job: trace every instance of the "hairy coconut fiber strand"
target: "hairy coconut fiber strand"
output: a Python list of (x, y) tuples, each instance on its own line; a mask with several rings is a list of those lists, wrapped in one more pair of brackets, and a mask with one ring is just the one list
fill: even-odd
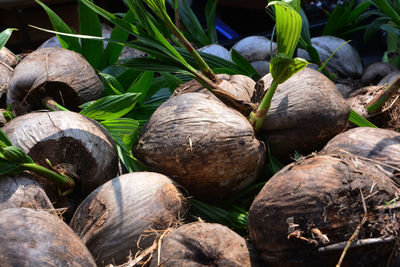
[[(340, 38), (332, 36), (321, 36), (310, 39), (313, 45), (319, 53), (322, 64), (327, 60), (338, 47), (340, 47), (329, 61), (326, 67), (329, 71), (334, 73), (343, 78), (351, 78), (355, 79), (360, 78), (363, 72), (363, 68), (360, 57), (357, 51), (348, 43), (344, 44), (346, 41)], [(298, 49), (297, 56), (306, 59), (310, 59), (308, 53), (302, 49)]]
[[(242, 100), (250, 102), (255, 90), (255, 83), (252, 79), (247, 76), (241, 75), (232, 75), (232, 76), (225, 74), (217, 74), (216, 77), (217, 83), (220, 88), (225, 91)], [(209, 95), (214, 96), (211, 92), (194, 79), (181, 85), (175, 89), (173, 96), (179, 95), (185, 93), (191, 92), (195, 92), (204, 93)]]
[(0, 211), (0, 266), (74, 266), (78, 267), (83, 266), (96, 266), (94, 259), (88, 250), (79, 238), (70, 227), (57, 217), (46, 212), (24, 208), (13, 208)]
[(211, 266), (235, 266), (240, 267), (251, 266), (250, 255), (245, 239), (225, 226), (216, 224), (198, 222), (184, 225), (177, 229), (167, 234), (162, 240), (161, 246), (158, 251), (153, 257), (150, 266), (154, 267), (158, 266), (171, 267), (179, 266), (183, 267), (194, 266), (202, 267)]
[(365, 158), (371, 159), (370, 164), (381, 164), (381, 167), (391, 172), (398, 173), (400, 168), (400, 133), (391, 130), (385, 129), (365, 127), (358, 127), (349, 130), (336, 136), (328, 142), (321, 152), (323, 154), (343, 154), (354, 155)]
[[(377, 168), (369, 163), (354, 157), (321, 155), (314, 157), (306, 158), (287, 166), (272, 177), (263, 188), (252, 204), (249, 213), (249, 230), (252, 243), (259, 252), (265, 264), (272, 266), (322, 266), (334, 266), (338, 261), (346, 243), (353, 234), (365, 215), (367, 220), (361, 227), (357, 236), (358, 246), (349, 249), (342, 266), (385, 266), (393, 251), (400, 228), (400, 215), (396, 209), (391, 209), (387, 203), (398, 197), (400, 191), (393, 181)], [(369, 242), (373, 239), (378, 242)]]
[(242, 189), (256, 179), (259, 170), (264, 160), (265, 145), (255, 138), (253, 129), (247, 119), (238, 112), (228, 107), (221, 102), (208, 95), (200, 93), (186, 93), (169, 99), (156, 110), (142, 130), (141, 135), (134, 153), (149, 167), (174, 179), (186, 189), (190, 194), (208, 201), (221, 199), (231, 193)]
[(157, 230), (165, 230), (169, 227), (175, 227), (179, 222), (180, 217), (184, 214), (186, 210), (182, 195), (172, 181), (167, 177), (158, 173), (146, 172), (135, 172), (116, 177), (95, 190), (83, 201), (75, 213), (70, 225), (78, 234), (96, 259), (97, 264), (103, 266), (111, 263), (120, 264), (125, 263), (130, 255), (134, 255), (140, 250), (151, 246), (158, 234)]
[(102, 184), (116, 176), (118, 171), (118, 157), (115, 144), (110, 135), (103, 127), (93, 120), (89, 119), (84, 116), (74, 112), (66, 111), (58, 111), (54, 112), (36, 112), (23, 115), (14, 119), (4, 126), (3, 130), (15, 146), (19, 147), (35, 161), (43, 166), (47, 166), (46, 159), (50, 160), (53, 166), (67, 169), (68, 174), (74, 175), (77, 183), (76, 187), (86, 195)]
[(21, 115), (42, 108), (42, 99), (46, 96), (51, 97), (64, 106), (70, 109), (75, 109), (80, 105), (88, 101), (100, 98), (103, 90), (103, 85), (94, 70), (84, 58), (79, 54), (66, 49), (54, 47), (50, 47), (37, 50), (24, 57), (14, 70), (14, 73), (9, 83), (9, 90), (7, 96), (7, 105), (11, 105), (13, 110), (16, 115)]
[[(347, 123), (350, 110), (349, 106), (340, 94), (334, 84), (322, 74), (312, 69), (306, 68), (293, 76), (283, 83), (279, 85), (272, 99), (271, 107), (262, 126), (262, 133), (267, 139), (273, 155), (283, 160), (287, 160), (294, 151), (306, 154), (320, 149), (333, 137), (344, 129)], [(268, 89), (273, 78), (268, 74), (257, 83), (257, 87)]]
[(23, 173), (23, 174), (12, 176), (0, 176), (0, 210), (11, 208), (18, 208), (23, 207), (36, 209), (40, 209), (55, 210), (52, 204), (41, 185), (31, 176), (29, 174)]

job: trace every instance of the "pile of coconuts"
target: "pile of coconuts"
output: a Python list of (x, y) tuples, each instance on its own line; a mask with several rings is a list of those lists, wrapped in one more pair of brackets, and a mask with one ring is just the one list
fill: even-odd
[[(343, 256), (342, 264), (348, 266), (387, 263), (395, 266), (400, 263), (397, 244), (399, 229), (396, 201), (400, 192), (398, 186), (400, 138), (396, 132), (382, 129), (357, 128), (345, 131), (351, 106), (332, 81), (312, 68), (306, 68), (279, 85), (261, 130), (256, 133), (244, 113), (226, 104), (195, 81), (181, 84), (170, 98), (158, 108), (144, 126), (132, 153), (149, 168), (149, 172), (122, 173), (118, 167), (118, 155), (115, 143), (108, 132), (98, 123), (75, 112), (81, 104), (101, 97), (103, 86), (95, 72), (81, 55), (58, 47), (49, 47), (36, 50), (23, 58), (15, 67), (7, 64), (11, 74), (3, 84), (7, 91), (6, 103), (18, 117), (7, 123), (2, 129), (14, 145), (20, 148), (36, 162), (72, 177), (77, 185), (69, 195), (60, 194), (59, 188), (44, 178), (30, 173), (1, 177), (0, 222), (1, 234), (0, 265), (24, 265), (32, 262), (36, 265), (104, 266), (122, 264), (160, 266), (256, 266), (260, 260), (260, 266), (318, 266), (322, 262), (332, 266)], [(206, 202), (218, 203), (244, 189), (258, 179), (266, 181), (263, 170), (270, 153), (285, 163), (290, 163), (295, 152), (305, 155), (319, 151), (288, 165), (270, 179), (255, 199), (249, 211), (249, 241), (224, 226), (200, 221), (187, 224), (188, 195)], [(256, 82), (246, 76), (219, 74), (215, 81), (219, 88), (244, 102), (257, 106), (272, 81), (268, 73)], [(72, 111), (43, 111), (44, 106), (53, 99)], [(260, 58), (247, 57), (256, 61), (269, 60), (270, 51)], [(268, 40), (257, 38), (268, 43), (268, 49), (277, 47)], [(233, 48), (241, 54), (243, 43)], [(360, 78), (362, 72), (347, 71)], [(351, 247), (343, 254), (349, 241)]]

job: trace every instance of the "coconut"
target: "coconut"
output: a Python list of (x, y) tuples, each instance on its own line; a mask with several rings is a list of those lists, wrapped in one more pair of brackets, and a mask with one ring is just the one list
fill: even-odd
[(185, 211), (185, 205), (181, 194), (172, 180), (161, 174), (149, 172), (135, 172), (116, 177), (95, 190), (83, 201), (76, 211), (70, 223), (71, 227), (75, 230), (92, 253), (96, 259), (97, 264), (101, 265), (114, 264), (121, 264), (125, 262), (130, 254), (134, 255), (141, 249), (145, 249), (153, 243), (157, 235), (157, 231), (165, 230), (178, 224)]
[(243, 39), (236, 43), (231, 49), (232, 50), (234, 49), (250, 62), (259, 61), (270, 60), (271, 56), (271, 44), (272, 46), (272, 53), (276, 53), (277, 49), (276, 43), (272, 42), (267, 38), (262, 36), (251, 36)]
[[(354, 78), (352, 79), (360, 78), (363, 72), (363, 68), (362, 66), (361, 59), (357, 51), (348, 43), (344, 44), (347, 41), (340, 38), (332, 36), (321, 36), (319, 37), (315, 37), (311, 39), (312, 44), (316, 49), (320, 56), (321, 62), (325, 62), (339, 46), (341, 46), (340, 48), (329, 61), (326, 67), (329, 71), (336, 74), (342, 78)], [(308, 52), (302, 49), (298, 49), (297, 56), (306, 59), (310, 59)]]
[(391, 72), (385, 75), (377, 84), (378, 85), (383, 85), (390, 84), (400, 75), (400, 71), (393, 71), (395, 72)]
[(384, 77), (388, 74), (399, 70), (392, 64), (381, 62), (376, 62), (367, 66), (361, 78), (361, 82), (362, 82), (366, 85), (375, 85)]
[[(320, 155), (301, 160), (285, 167), (269, 180), (255, 199), (249, 211), (249, 226), (250, 238), (265, 264), (271, 266), (319, 266), (322, 262), (327, 266), (334, 266), (338, 261), (347, 242), (358, 226), (360, 230), (344, 259), (343, 266), (375, 266), (385, 264), (391, 257), (400, 229), (400, 214), (391, 208), (387, 203), (398, 198), (399, 189), (390, 178), (372, 164), (356, 157)], [(360, 227), (361, 220), (367, 220)]]
[(150, 265), (151, 267), (160, 266), (226, 266), (251, 266), (250, 255), (245, 239), (225, 226), (219, 224), (211, 223), (196, 222), (196, 223), (187, 224), (167, 234), (162, 240), (161, 247), (159, 247), (158, 252), (154, 255)]
[(41, 185), (31, 176), (25, 173), (21, 173), (23, 174), (12, 176), (4, 176), (0, 177), (0, 210), (11, 208), (16, 208), (25, 207), (35, 209), (42, 209), (55, 210), (52, 204)]
[(11, 105), (13, 110), (16, 115), (21, 115), (29, 112), (33, 110), (41, 109), (43, 106), (42, 102), (45, 97), (50, 97), (69, 109), (73, 110), (77, 110), (78, 106), (88, 101), (100, 98), (103, 90), (103, 85), (93, 68), (89, 64), (81, 55), (72, 51), (66, 49), (54, 47), (39, 49), (31, 53), (22, 59), (15, 69), (12, 77), (9, 82), (9, 87), (7, 97), (7, 105)]
[(232, 61), (232, 59), (229, 51), (224, 47), (218, 44), (212, 44), (200, 48), (198, 51), (216, 56), (217, 56), (224, 59), (228, 61)]
[(10, 50), (5, 47), (4, 47), (0, 49), (0, 62), (1, 62), (8, 65), (9, 67), (13, 67), (18, 63), (18, 59), (15, 55), (15, 54), (10, 51)]
[(68, 225), (55, 216), (43, 211), (24, 208), (12, 208), (0, 211), (0, 266), (96, 266), (94, 259), (88, 250), (79, 238)]
[[(15, 118), (3, 127), (3, 130), (10, 140), (12, 144), (20, 148), (32, 158), (36, 162), (43, 166), (48, 166), (47, 158), (57, 170), (72, 176), (76, 183), (74, 191), (71, 197), (78, 201), (99, 186), (117, 175), (118, 171), (118, 156), (115, 144), (110, 135), (100, 124), (77, 113), (66, 111), (59, 111), (55, 112), (39, 112), (31, 113)], [(39, 179), (45, 186), (47, 193), (52, 200), (58, 199), (57, 189), (45, 179)], [(64, 207), (62, 203), (57, 203), (57, 207)]]
[(262, 77), (269, 73), (269, 66), (270, 62), (268, 61), (262, 60), (264, 61), (255, 61), (251, 62), (251, 64), (260, 76), (261, 77)]
[[(221, 89), (239, 99), (249, 102), (252, 100), (255, 90), (255, 83), (252, 79), (247, 76), (241, 75), (232, 75), (232, 76), (225, 74), (216, 74), (216, 82)], [(174, 90), (173, 96), (174, 96), (190, 92), (197, 92), (206, 94), (213, 97), (218, 100), (211, 92), (194, 79), (190, 81), (182, 84)]]
[(400, 169), (400, 133), (386, 129), (366, 127), (358, 127), (349, 130), (336, 136), (328, 142), (321, 152), (323, 154), (346, 154), (355, 155), (362, 158), (371, 160), (370, 162), (374, 164), (381, 164), (382, 168), (387, 170), (391, 173), (398, 173)]
[[(294, 75), (286, 81), (279, 85), (272, 100), (270, 109), (262, 126), (261, 134), (265, 136), (271, 149), (273, 155), (283, 160), (288, 160), (290, 154), (296, 151), (307, 154), (320, 149), (334, 136), (343, 130), (347, 123), (350, 110), (348, 105), (332, 82), (322, 74), (312, 69), (307, 68)], [(268, 89), (273, 78), (268, 74), (258, 81), (256, 87), (264, 91)]]
[(6, 96), (8, 89), (9, 80), (11, 79), (13, 73), (13, 69), (6, 64), (3, 64), (0, 60), (0, 107), (5, 108), (6, 108)]
[(186, 93), (171, 98), (162, 104), (153, 114), (143, 128), (137, 145), (133, 153), (149, 167), (174, 179), (193, 195), (207, 201), (218, 200), (245, 187), (255, 180), (264, 160), (265, 145), (255, 138), (253, 128), (246, 118), (236, 111), (228, 107), (221, 102), (206, 94), (198, 93)]

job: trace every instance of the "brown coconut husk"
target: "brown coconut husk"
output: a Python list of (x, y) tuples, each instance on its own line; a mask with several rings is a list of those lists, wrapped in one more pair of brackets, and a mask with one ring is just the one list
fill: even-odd
[(341, 154), (354, 155), (368, 161), (369, 160), (371, 164), (381, 166), (382, 169), (387, 171), (387, 175), (393, 174), (394, 179), (399, 181), (397, 176), (400, 175), (400, 133), (386, 129), (366, 127), (358, 127), (349, 130), (336, 136), (331, 140), (327, 144), (320, 152), (322, 154)]
[(397, 205), (388, 205), (398, 198), (400, 191), (393, 181), (372, 164), (356, 157), (320, 155), (303, 159), (287, 166), (269, 180), (254, 201), (249, 211), (249, 230), (251, 240), (266, 265), (274, 266), (318, 266), (322, 263), (326, 266), (334, 266), (338, 262), (347, 242), (352, 237), (355, 247), (348, 249), (341, 266), (385, 266), (398, 252), (395, 242), (398, 237), (400, 228), (400, 214), (397, 209)]
[(0, 266), (96, 266), (94, 259), (88, 250), (73, 230), (66, 224), (57, 217), (48, 213), (48, 212), (24, 208), (11, 208), (0, 211)]
[(15, 54), (10, 51), (10, 50), (5, 47), (4, 46), (1, 50), (0, 48), (0, 62), (2, 62), (12, 68), (18, 63), (18, 59)]
[(43, 188), (33, 177), (26, 173), (21, 173), (23, 174), (12, 176), (4, 176), (0, 177), (0, 210), (11, 208), (19, 208), (23, 207), (35, 209), (55, 210), (50, 200), (46, 194)]
[(264, 162), (265, 145), (256, 139), (253, 128), (247, 119), (238, 112), (228, 107), (220, 101), (209, 95), (201, 93), (187, 93), (170, 98), (156, 110), (143, 128), (137, 145), (133, 153), (149, 167), (172, 178), (185, 188), (189, 193), (206, 201), (216, 201), (245, 187), (255, 180)]
[(7, 105), (11, 105), (13, 110), (16, 115), (21, 115), (43, 108), (42, 100), (46, 97), (51, 97), (62, 105), (71, 110), (78, 110), (79, 105), (92, 100), (100, 98), (104, 87), (94, 70), (86, 60), (79, 54), (66, 49), (54, 47), (49, 47), (36, 50), (22, 59), (16, 67), (12, 77), (9, 82), (7, 98)]
[(161, 174), (149, 172), (135, 172), (116, 177), (95, 190), (79, 206), (72, 219), (70, 225), (75, 230), (94, 256), (98, 265), (103, 266), (109, 264), (123, 264), (129, 256), (137, 253), (150, 247), (158, 236), (158, 231), (162, 231), (180, 224), (186, 210), (186, 202), (172, 180)]
[[(305, 68), (278, 86), (277, 90), (273, 96), (270, 109), (262, 126), (261, 133), (266, 139), (271, 149), (271, 153), (282, 161), (289, 161), (291, 154), (295, 151), (305, 154), (321, 149), (329, 140), (344, 129), (347, 124), (350, 108), (338, 91), (334, 83), (322, 74), (310, 68)], [(267, 90), (272, 82), (272, 77), (269, 73), (257, 82), (257, 91), (262, 90)]]
[(252, 266), (250, 255), (245, 239), (225, 226), (218, 224), (198, 222), (184, 225), (179, 228), (168, 233), (163, 239), (152, 259), (150, 266), (203, 266), (238, 266), (236, 267)]
[(374, 62), (366, 67), (361, 78), (361, 82), (368, 86), (369, 85), (376, 85), (380, 81), (387, 75), (393, 72), (398, 71), (397, 67), (391, 64), (382, 62)]

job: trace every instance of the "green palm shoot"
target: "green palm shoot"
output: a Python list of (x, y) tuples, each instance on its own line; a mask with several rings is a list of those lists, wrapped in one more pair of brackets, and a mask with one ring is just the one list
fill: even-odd
[(299, 71), (305, 68), (309, 64), (306, 60), (299, 58), (293, 58), (294, 53), (301, 34), (302, 24), (302, 20), (299, 13), (300, 9), (300, 2), (297, 0), (289, 2), (277, 1), (270, 2), (267, 7), (274, 6), (275, 10), (276, 24), (276, 30), (278, 53), (270, 62), (270, 72), (273, 79), (269, 88), (266, 92), (261, 102), (256, 111), (250, 114), (250, 120), (256, 132), (260, 129), (269, 110), (271, 105), (272, 98), (279, 84), (284, 82)]

